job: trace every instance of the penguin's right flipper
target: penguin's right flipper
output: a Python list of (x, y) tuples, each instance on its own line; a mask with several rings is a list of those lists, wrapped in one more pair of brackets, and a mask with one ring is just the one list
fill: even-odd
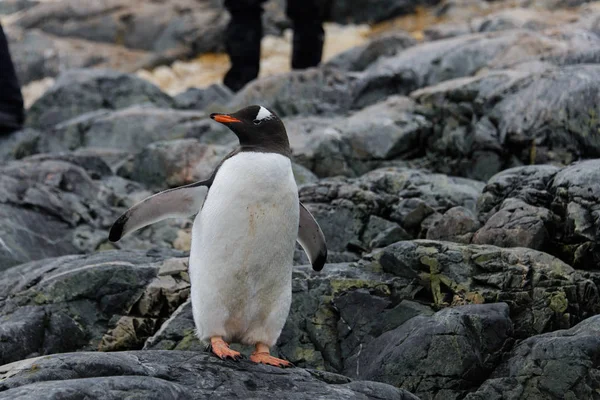
[(300, 202), (299, 228), (297, 241), (299, 242), (307, 255), (315, 271), (320, 271), (323, 267), (327, 258), (327, 248), (324, 234), (316, 221), (310, 212), (306, 209), (304, 205)]
[(202, 207), (210, 186), (213, 180), (207, 180), (176, 188), (167, 190), (156, 194), (145, 199), (133, 206), (117, 219), (111, 228), (109, 235), (109, 240), (115, 242), (119, 240), (128, 233), (167, 218), (181, 218), (190, 216), (199, 212)]

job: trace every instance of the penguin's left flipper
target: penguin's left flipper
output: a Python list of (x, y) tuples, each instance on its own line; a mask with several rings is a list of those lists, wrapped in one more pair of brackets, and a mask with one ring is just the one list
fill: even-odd
[(202, 207), (212, 181), (207, 180), (176, 188), (167, 190), (156, 194), (145, 199), (133, 206), (117, 219), (111, 228), (109, 235), (109, 240), (115, 242), (119, 240), (128, 233), (167, 218), (182, 218), (191, 216), (199, 212)]
[(327, 258), (327, 248), (325, 238), (323, 232), (314, 218), (300, 201), (300, 212), (298, 236), (297, 240), (305, 251), (315, 271), (320, 271), (323, 267)]

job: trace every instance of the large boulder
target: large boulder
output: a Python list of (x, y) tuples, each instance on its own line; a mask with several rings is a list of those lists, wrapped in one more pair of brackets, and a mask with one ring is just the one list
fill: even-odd
[(100, 109), (116, 110), (137, 104), (149, 103), (159, 107), (170, 107), (174, 105), (173, 99), (148, 82), (135, 76), (108, 70), (81, 69), (68, 71), (60, 75), (53, 86), (39, 99), (33, 104), (27, 114), (26, 124), (31, 127), (40, 128), (49, 128), (59, 123), (88, 112), (96, 111)]
[(60, 124), (42, 134), (37, 144), (36, 152), (56, 152), (74, 150), (81, 148), (107, 148), (124, 150), (135, 154), (153, 142), (191, 137), (201, 137), (205, 131), (204, 114), (193, 111), (184, 111), (148, 106), (133, 106), (114, 111), (102, 110), (84, 114)]
[(465, 399), (472, 400), (516, 400), (520, 399), (543, 400), (552, 398), (597, 399), (600, 386), (597, 378), (600, 368), (600, 316), (593, 316), (570, 329), (534, 336), (523, 341), (517, 345), (477, 391), (468, 395)]
[[(355, 102), (362, 104), (368, 104), (394, 94), (408, 94), (416, 89), (437, 84), (450, 79), (471, 76), (485, 69), (494, 69), (505, 68), (526, 61), (537, 60), (561, 50), (577, 48), (588, 48), (592, 45), (600, 45), (600, 37), (594, 42), (580, 42), (577, 37), (569, 36), (565, 38), (558, 35), (554, 37), (526, 30), (510, 30), (497, 32), (472, 34), (424, 43), (410, 47), (393, 57), (383, 58), (371, 65), (365, 72), (354, 92)], [(536, 106), (533, 104), (523, 102), (532, 107)]]
[(88, 256), (66, 256), (53, 259), (46, 259), (17, 266), (5, 271), (0, 286), (0, 315), (3, 322), (1, 328), (0, 365), (33, 356), (79, 350), (116, 350), (140, 348), (147, 337), (151, 336), (167, 317), (189, 296), (189, 279), (187, 275), (187, 260), (179, 258), (168, 258), (164, 254), (153, 252), (112, 251), (98, 253)]
[(415, 297), (439, 305), (474, 303), (506, 302), (509, 306), (516, 338), (524, 338), (537, 334), (571, 327), (580, 321), (600, 311), (600, 299), (597, 286), (583, 274), (556, 258), (545, 253), (525, 248), (502, 248), (486, 245), (467, 245), (444, 242), (416, 240), (395, 243), (374, 254), (371, 268), (380, 268), (384, 271), (402, 277), (413, 277)]
[(236, 363), (220, 360), (216, 357), (195, 352), (169, 351), (138, 351), (118, 353), (83, 353), (58, 355), (30, 359), (3, 366), (1, 370), (0, 399), (23, 400), (36, 400), (42, 398), (100, 398), (105, 399), (142, 398), (152, 400), (172, 399), (176, 400), (201, 399), (260, 398), (312, 399), (319, 397), (330, 399), (348, 399), (367, 400), (371, 399), (418, 400), (415, 396), (406, 391), (382, 383), (352, 380), (344, 376), (316, 371), (297, 369), (280, 370), (274, 367), (258, 366), (246, 361)]
[(152, 57), (147, 51), (128, 49), (115, 44), (91, 42), (74, 38), (64, 38), (55, 36), (36, 29), (22, 29), (14, 25), (10, 25), (5, 28), (12, 58), (19, 81), (22, 85), (48, 77), (54, 77), (69, 69), (90, 68), (98, 68), (111, 69), (126, 72), (132, 72), (137, 68), (141, 68), (152, 63)]
[[(82, 167), (60, 159), (33, 159), (13, 162), (0, 166), (0, 236), (0, 270), (22, 262), (61, 255), (92, 251), (105, 238), (98, 237), (97, 232), (107, 228), (114, 218), (118, 216), (109, 206), (110, 193), (90, 177)], [(95, 163), (97, 168), (107, 168), (100, 159), (96, 158), (86, 163)]]
[(188, 55), (192, 53), (192, 48), (200, 52), (216, 51), (222, 48), (222, 36), (228, 18), (210, 1), (179, 0), (170, 2), (152, 2), (140, 0), (125, 3), (113, 0), (97, 1), (74, 1), (68, 0), (55, 3), (43, 3), (24, 12), (17, 22), (21, 27), (28, 29), (35, 28), (57, 36), (82, 39), (90, 41), (124, 45), (130, 48), (156, 52), (179, 51), (187, 50)]
[(418, 157), (423, 155), (425, 145), (432, 130), (432, 126), (424, 116), (418, 114), (416, 105), (411, 99), (401, 96), (391, 96), (385, 100), (357, 111), (346, 118), (319, 118), (309, 117), (293, 119), (288, 131), (295, 160), (311, 170), (321, 177), (342, 175), (347, 176), (357, 176), (384, 165), (397, 164), (408, 165)]
[(482, 383), (500, 359), (504, 346), (510, 346), (512, 338), (512, 325), (507, 304), (470, 305), (442, 310), (432, 316), (416, 316), (395, 329), (387, 332), (360, 348), (346, 364), (345, 372), (348, 376), (385, 382), (404, 389), (410, 390), (424, 400), (443, 399), (459, 399)]
[(232, 109), (237, 109), (252, 104), (260, 104), (271, 109), (281, 117), (299, 114), (307, 115), (336, 114), (348, 111), (355, 105), (355, 98), (353, 94), (356, 86), (357, 77), (347, 72), (332, 68), (313, 68), (301, 71), (294, 71), (284, 74), (267, 77), (250, 82), (234, 96), (228, 107)]
[(441, 172), (483, 179), (487, 179), (503, 169), (520, 164), (543, 163), (556, 163), (567, 164), (580, 157), (591, 158), (600, 156), (600, 140), (597, 134), (598, 120), (595, 115), (598, 101), (597, 81), (600, 76), (600, 68), (595, 65), (575, 65), (563, 67), (550, 67), (542, 71), (508, 70), (489, 73), (478, 77), (452, 80), (414, 92), (411, 96), (430, 111), (426, 111), (434, 125), (434, 131), (429, 143), (430, 148), (435, 155), (431, 168)]

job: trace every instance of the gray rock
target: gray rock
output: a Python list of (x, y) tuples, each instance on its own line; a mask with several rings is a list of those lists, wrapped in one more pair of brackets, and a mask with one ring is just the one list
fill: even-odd
[(154, 3), (141, 0), (125, 3), (111, 0), (101, 2), (80, 1), (63, 1), (59, 4), (51, 3), (43, 3), (25, 12), (18, 21), (19, 26), (28, 29), (36, 28), (57, 36), (83, 39), (96, 42), (117, 43), (130, 48), (158, 52), (178, 51), (186, 50), (190, 55), (194, 49), (199, 52), (216, 51), (222, 49), (222, 35), (226, 26), (227, 16), (210, 1), (197, 2), (189, 0), (181, 0), (171, 3)]
[(575, 267), (587, 269), (597, 269), (600, 258), (600, 160), (596, 159), (577, 163), (563, 169), (555, 175), (551, 188), (555, 195), (552, 206), (554, 211), (560, 215), (564, 216), (563, 222), (555, 227), (560, 243), (574, 245), (572, 249), (572, 262)]
[(600, 143), (594, 132), (597, 128), (598, 123), (590, 107), (597, 103), (595, 85), (600, 69), (592, 65), (576, 65), (547, 70), (542, 72), (525, 70), (496, 72), (475, 78), (450, 81), (415, 92), (412, 96), (422, 105), (430, 109), (429, 114), (434, 125), (434, 134), (430, 137), (429, 150), (436, 154), (434, 170), (457, 175), (486, 179), (503, 169), (519, 164), (546, 163), (569, 164), (573, 159), (597, 157), (600, 153)]
[(409, 34), (404, 32), (395, 32), (382, 35), (370, 41), (364, 45), (352, 48), (335, 56), (324, 65), (348, 71), (362, 71), (382, 57), (389, 57), (394, 56), (403, 50), (416, 44), (416, 40)]
[(483, 381), (500, 358), (502, 348), (510, 342), (513, 333), (508, 306), (502, 302), (497, 304), (469, 305), (440, 311), (432, 316), (416, 316), (394, 330), (385, 333), (365, 346), (347, 364), (345, 374), (390, 383), (397, 387), (411, 390), (422, 399), (446, 398), (451, 399), (461, 398)]
[(473, 233), (479, 228), (480, 224), (472, 210), (467, 209), (459, 206), (450, 209), (444, 213), (442, 217), (427, 230), (426, 238), (434, 240), (444, 240), (462, 243), (470, 243)]
[(3, 322), (1, 332), (0, 360), (2, 364), (37, 355), (79, 350), (114, 350), (140, 348), (146, 337), (152, 335), (161, 322), (185, 300), (189, 293), (189, 284), (187, 280), (187, 265), (183, 259), (165, 259), (164, 255), (145, 252), (102, 252), (88, 256), (69, 256), (32, 262), (14, 267), (4, 272), (0, 287), (0, 312)]
[(202, 89), (195, 88), (191, 88), (175, 96), (174, 98), (177, 108), (189, 110), (203, 110), (221, 107), (229, 102), (234, 95), (227, 87), (222, 84), (214, 84)]
[(153, 142), (136, 154), (131, 163), (127, 163), (119, 169), (118, 174), (124, 177), (144, 184), (148, 187), (158, 190), (162, 190), (173, 187), (180, 186), (201, 180), (208, 179), (217, 165), (231, 149), (225, 146), (201, 144), (195, 139), (178, 139), (180, 140), (161, 141)]
[(489, 218), (481, 229), (477, 231), (473, 237), (473, 243), (478, 244), (489, 244), (504, 247), (525, 247), (544, 251), (548, 244), (549, 236), (546, 226), (551, 218), (551, 213), (548, 209), (541, 207), (535, 207), (516, 199), (511, 198), (504, 201), (500, 207), (500, 210)]
[(104, 148), (124, 150), (133, 153), (137, 153), (153, 142), (191, 137), (201, 136), (205, 132), (204, 125), (205, 114), (194, 111), (186, 111), (148, 106), (135, 106), (113, 111), (104, 110), (88, 113), (59, 124), (47, 131), (39, 140), (37, 150), (41, 152), (56, 152), (74, 150), (81, 148)]
[(340, 252), (350, 249), (354, 250), (368, 248), (375, 236), (367, 231), (367, 235), (361, 238), (361, 233), (365, 232), (371, 218), (377, 217), (400, 224), (402, 230), (394, 229), (385, 233), (375, 245), (383, 245), (388, 234), (392, 237), (404, 237), (403, 229), (414, 238), (426, 234), (422, 224), (429, 215), (435, 212), (443, 212), (458, 205), (474, 210), (476, 201), (484, 184), (480, 182), (405, 168), (382, 168), (368, 173), (358, 178), (350, 179), (331, 178), (315, 184), (306, 185), (300, 189), (300, 198), (319, 222), (328, 241), (328, 248), (334, 252)]
[(132, 72), (139, 68), (143, 68), (153, 61), (151, 56), (147, 51), (127, 49), (115, 44), (91, 42), (85, 40), (70, 38), (59, 38), (36, 29), (30, 29), (24, 30), (12, 24), (6, 27), (6, 33), (13, 61), (19, 81), (22, 85), (47, 77), (54, 77), (67, 70), (82, 68), (100, 68), (111, 69), (126, 72)]
[(524, 399), (539, 400), (553, 398), (595, 399), (598, 395), (599, 384), (596, 378), (600, 367), (598, 363), (598, 355), (600, 351), (600, 316), (593, 316), (581, 322), (573, 328), (539, 335), (526, 339), (517, 345), (477, 391), (466, 396), (467, 400), (511, 400)]
[[(110, 193), (90, 177), (83, 168), (67, 161), (68, 157), (56, 156), (10, 162), (0, 167), (0, 238), (0, 271), (16, 264), (43, 258), (94, 250), (98, 244), (99, 237), (86, 235), (86, 232), (98, 232), (106, 229), (117, 215), (109, 206)], [(80, 163), (91, 169), (102, 168), (100, 174), (106, 173), (105, 165), (97, 158), (79, 158)]]
[(341, 175), (348, 176), (356, 176), (382, 166), (399, 164), (408, 166), (417, 157), (422, 155), (427, 138), (430, 134), (432, 127), (426, 118), (416, 112), (414, 102), (408, 98), (400, 96), (392, 96), (385, 100), (364, 108), (345, 118), (300, 118), (292, 119), (289, 128), (292, 151), (296, 161), (310, 169), (321, 177)]
[(371, 263), (365, 260), (366, 265), (401, 277), (417, 279), (412, 289), (416, 299), (441, 305), (450, 304), (486, 303), (502, 301), (509, 305), (511, 318), (514, 324), (515, 337), (522, 338), (554, 330), (572, 327), (580, 321), (599, 312), (600, 299), (596, 285), (581, 273), (553, 256), (535, 250), (523, 248), (512, 248), (508, 249), (485, 245), (465, 245), (443, 242), (417, 240), (396, 243), (374, 254)]
[(84, 353), (57, 355), (31, 359), (3, 366), (1, 371), (3, 378), (0, 390), (0, 398), (20, 400), (47, 398), (76, 398), (89, 397), (107, 399), (138, 398), (151, 399), (224, 399), (235, 397), (255, 398), (313, 399), (317, 397), (332, 399), (372, 399), (417, 400), (415, 396), (404, 390), (376, 382), (354, 381), (339, 375), (295, 368), (282, 371), (273, 367), (254, 365), (247, 361), (233, 362), (220, 360), (213, 356), (194, 352), (172, 351), (138, 351), (117, 353)]
[(480, 216), (485, 220), (497, 212), (504, 201), (509, 198), (519, 199), (530, 205), (535, 206), (550, 208), (552, 200), (552, 195), (548, 188), (549, 184), (556, 173), (560, 168), (555, 166), (547, 165), (532, 165), (512, 168), (502, 171), (490, 178), (487, 183), (480, 198), (478, 199), (477, 210)]
[(88, 112), (104, 109), (121, 109), (135, 104), (150, 103), (158, 107), (171, 107), (174, 103), (171, 97), (165, 94), (152, 84), (135, 76), (106, 70), (83, 70), (71, 70), (59, 76), (54, 86), (32, 105), (27, 115), (26, 125), (37, 128), (49, 128), (59, 123)]
[[(471, 76), (486, 68), (491, 69), (506, 68), (525, 61), (539, 60), (557, 50), (563, 50), (569, 47), (586, 49), (592, 43), (580, 44), (574, 36), (563, 39), (548, 37), (540, 33), (524, 30), (511, 30), (489, 33), (465, 35), (453, 38), (423, 43), (406, 49), (395, 56), (381, 59), (370, 66), (360, 80), (354, 92), (355, 104), (369, 104), (393, 94), (408, 94), (416, 89), (437, 84), (451, 79)], [(470, 92), (468, 96), (456, 97), (457, 101), (466, 101), (474, 96)], [(446, 130), (455, 124), (444, 123), (440, 128), (449, 125)], [(528, 100), (522, 104), (536, 107)], [(571, 83), (580, 79), (572, 77)], [(553, 89), (552, 92), (559, 93), (563, 91)], [(512, 110), (522, 110), (523, 106)]]
[(402, 15), (414, 12), (416, 6), (430, 6), (436, 4), (436, 0), (417, 1), (393, 0), (341, 0), (337, 1), (332, 1), (331, 13), (331, 17), (335, 22), (342, 23), (370, 23), (379, 22)]
[(542, 249), (558, 257), (577, 268), (595, 270), (598, 263), (598, 244), (600, 240), (600, 229), (597, 224), (599, 209), (598, 168), (600, 168), (600, 160), (588, 160), (560, 169), (556, 167), (544, 165), (513, 168), (502, 172), (491, 178), (478, 202), (479, 218), (486, 224), (475, 236), (474, 241), (478, 243), (487, 243), (505, 246), (526, 246)]
[(0, 5), (0, 14), (3, 15), (11, 14), (20, 11), (25, 10), (34, 6), (38, 4), (38, 1), (28, 0), (4, 0)]
[(231, 109), (238, 109), (251, 104), (261, 104), (277, 113), (279, 117), (284, 117), (298, 114), (309, 115), (333, 114), (346, 112), (353, 107), (355, 98), (353, 94), (356, 81), (356, 77), (349, 73), (332, 68), (312, 68), (301, 71), (294, 71), (284, 74), (264, 78), (253, 81), (237, 93), (227, 107)]

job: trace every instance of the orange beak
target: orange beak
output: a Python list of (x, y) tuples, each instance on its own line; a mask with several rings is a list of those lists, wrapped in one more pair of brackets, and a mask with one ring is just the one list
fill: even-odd
[(226, 114), (211, 114), (210, 117), (214, 120), (220, 123), (235, 123), (240, 122), (242, 121), (238, 119), (230, 116)]

